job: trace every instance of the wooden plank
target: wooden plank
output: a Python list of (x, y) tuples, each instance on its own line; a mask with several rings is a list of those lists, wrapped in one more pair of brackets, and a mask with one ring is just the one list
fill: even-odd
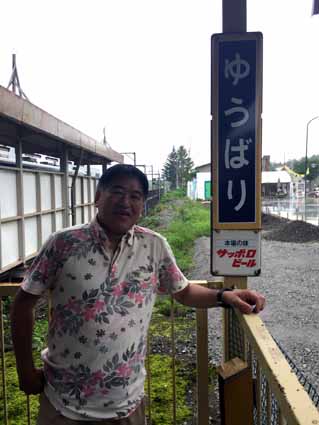
[(17, 292), (20, 287), (20, 283), (11, 283), (4, 282), (0, 283), (0, 299), (1, 297), (10, 296), (14, 296)]
[(253, 425), (253, 385), (251, 371), (246, 362), (243, 362), (240, 358), (235, 358), (223, 364), (218, 368), (219, 380), (220, 403), (221, 417), (221, 425)]
[(200, 285), (207, 286), (212, 289), (219, 289), (223, 287), (223, 279), (219, 279), (221, 280), (208, 281), (206, 280), (190, 280), (190, 283)]

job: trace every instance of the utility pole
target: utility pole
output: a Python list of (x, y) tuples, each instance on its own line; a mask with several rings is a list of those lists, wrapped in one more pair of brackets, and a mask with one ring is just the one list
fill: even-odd
[(10, 91), (10, 86), (11, 88), (13, 93), (24, 99), (29, 101), (28, 97), (25, 94), (21, 87), (18, 74), (16, 62), (16, 54), (12, 54), (12, 71), (10, 79), (7, 87)]
[(136, 153), (134, 152), (121, 152), (121, 154), (129, 156), (127, 155), (133, 155), (133, 163), (135, 167), (136, 165)]
[(246, 0), (223, 0), (223, 33), (242, 33), (247, 31), (247, 9)]
[(143, 167), (144, 169), (144, 174), (146, 174), (146, 165), (144, 164), (137, 164), (134, 166), (139, 167)]

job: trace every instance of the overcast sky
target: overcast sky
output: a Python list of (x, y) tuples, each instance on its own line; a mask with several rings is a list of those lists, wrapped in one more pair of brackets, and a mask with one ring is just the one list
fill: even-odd
[[(2, 0), (0, 7), (1, 15), (0, 38), (0, 85), (7, 86), (11, 70), (11, 55), (16, 52), (20, 81), (23, 89), (33, 103), (98, 140), (102, 139), (105, 125), (108, 144), (119, 152), (136, 151), (138, 164), (153, 164), (155, 169), (160, 169), (173, 146), (185, 145), (197, 166), (210, 161), (210, 35), (222, 31), (222, 0), (54, 0), (30, 0), (26, 1)], [(311, 17), (312, 0), (247, 0), (248, 31), (261, 31), (264, 36), (263, 133), (263, 154), (271, 155), (271, 160), (282, 160), (304, 156), (307, 122), (319, 114), (319, 16)], [(309, 124), (309, 155), (319, 152), (319, 119)]]

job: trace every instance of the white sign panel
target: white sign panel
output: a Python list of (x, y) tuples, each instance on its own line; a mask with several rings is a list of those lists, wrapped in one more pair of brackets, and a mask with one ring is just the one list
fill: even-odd
[(255, 276), (260, 274), (261, 264), (261, 232), (252, 230), (214, 230), (212, 237), (212, 275), (229, 276)]

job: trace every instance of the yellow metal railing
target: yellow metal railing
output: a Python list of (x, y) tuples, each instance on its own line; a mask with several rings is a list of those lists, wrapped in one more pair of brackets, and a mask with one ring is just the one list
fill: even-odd
[[(224, 330), (227, 340), (226, 346), (228, 351), (226, 359), (240, 357), (248, 363), (253, 379), (255, 396), (254, 425), (314, 425), (319, 424), (319, 415), (318, 411), (290, 367), (284, 356), (267, 330), (260, 317), (256, 315), (245, 316), (231, 310), (227, 314), (227, 325)], [(197, 309), (196, 314), (197, 342), (197, 425), (209, 425), (209, 384), (208, 361), (208, 309)], [(19, 284), (0, 284), (0, 312), (2, 391), (3, 404), (2, 413), (4, 425), (9, 425), (7, 398), (11, 396), (6, 392), (6, 377), (4, 339), (3, 306), (2, 297), (13, 296), (19, 288)], [(171, 309), (172, 375), (173, 396), (172, 417), (172, 425), (177, 425), (176, 412), (175, 351), (174, 304), (172, 300)], [(148, 402), (148, 423), (152, 424), (152, 413), (151, 392), (152, 378), (148, 370), (147, 386)], [(201, 284), (216, 288), (221, 287), (223, 282), (192, 281), (194, 283)], [(26, 424), (31, 425), (30, 400), (27, 396), (26, 403)], [(245, 424), (244, 418), (240, 423)], [(145, 364), (149, 365), (149, 358)], [(163, 406), (166, 410), (169, 406)]]

